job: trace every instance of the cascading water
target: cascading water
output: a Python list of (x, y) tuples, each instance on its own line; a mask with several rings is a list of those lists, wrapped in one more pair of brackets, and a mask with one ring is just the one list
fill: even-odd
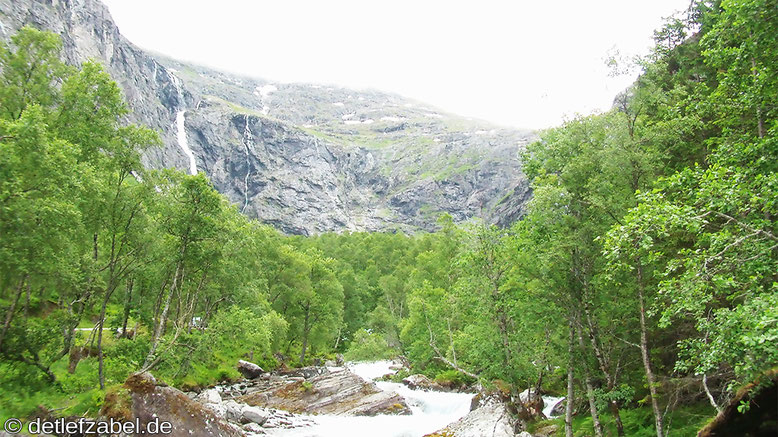
[(190, 174), (195, 175), (197, 174), (197, 169), (195, 157), (188, 145), (185, 127), (185, 116), (186, 110), (182, 108), (184, 100), (180, 81), (172, 72), (168, 70), (168, 75), (176, 90), (178, 99), (177, 100), (177, 109), (178, 109), (176, 117), (177, 135), (177, 140), (180, 147), (189, 160), (189, 170)]
[[(311, 416), (316, 425), (310, 427), (279, 430), (273, 430), (270, 435), (294, 437), (361, 437), (369, 435), (371, 437), (419, 437), (439, 430), (456, 421), (468, 413), (473, 395), (465, 393), (453, 393), (412, 390), (402, 384), (377, 381), (376, 385), (383, 390), (396, 392), (405, 398), (406, 402), (412, 411), (412, 415), (380, 415), (371, 417), (359, 416), (337, 416), (327, 415)], [(366, 380), (371, 381), (392, 371), (389, 367), (393, 364), (388, 361), (365, 363), (355, 363), (347, 365), (351, 371)]]
[(244, 139), (244, 143), (246, 155), (246, 167), (247, 165), (246, 175), (244, 179), (244, 197), (245, 195), (244, 205), (241, 212), (245, 212), (249, 202), (248, 183), (251, 172), (250, 153), (249, 143), (252, 138), (250, 129), (249, 124), (249, 120), (248, 115), (245, 115)]

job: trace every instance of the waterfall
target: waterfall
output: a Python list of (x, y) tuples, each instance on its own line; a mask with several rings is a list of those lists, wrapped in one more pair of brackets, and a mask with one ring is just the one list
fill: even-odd
[(195, 157), (188, 145), (185, 127), (185, 118), (184, 99), (180, 79), (175, 76), (171, 71), (168, 71), (168, 75), (176, 90), (177, 94), (177, 100), (176, 109), (178, 109), (176, 117), (177, 135), (177, 140), (180, 147), (189, 160), (189, 170), (190, 174), (195, 175), (197, 174), (197, 169)]
[(251, 173), (250, 152), (249, 143), (252, 138), (251, 135), (251, 131), (249, 127), (249, 116), (245, 114), (244, 140), (243, 141), (245, 147), (246, 157), (246, 163), (247, 167), (246, 174), (244, 180), (244, 197), (245, 195), (244, 205), (241, 211), (242, 213), (245, 212), (249, 202), (248, 185), (249, 178)]

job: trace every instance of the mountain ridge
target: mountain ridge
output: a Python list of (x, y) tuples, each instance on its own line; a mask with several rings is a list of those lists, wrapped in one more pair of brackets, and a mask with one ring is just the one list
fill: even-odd
[(197, 168), (207, 173), (215, 187), (247, 214), (290, 234), (311, 234), (329, 231), (434, 230), (437, 216), (447, 212), (458, 222), (479, 218), (504, 225), (520, 217), (531, 194), (520, 168), (518, 150), (536, 137), (532, 132), (500, 127), (444, 113), (434, 107), (390, 93), (352, 90), (336, 86), (272, 82), (186, 63), (140, 49), (122, 37), (104, 4), (94, 0), (66, 1), (0, 0), (0, 17), (7, 40), (11, 31), (27, 24), (62, 35), (66, 61), (75, 65), (91, 57), (101, 61), (123, 90), (132, 112), (128, 120), (145, 124), (159, 131), (165, 146), (144, 155), (143, 164), (151, 168), (173, 167), (188, 171), (192, 154)]

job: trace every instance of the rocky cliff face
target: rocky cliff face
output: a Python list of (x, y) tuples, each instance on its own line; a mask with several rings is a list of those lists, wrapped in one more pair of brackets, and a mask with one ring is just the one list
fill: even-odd
[(519, 167), (518, 151), (534, 137), (530, 132), (502, 129), (480, 122), (448, 115), (426, 105), (391, 94), (306, 84), (274, 84), (258, 79), (241, 77), (152, 55), (136, 47), (122, 37), (104, 5), (95, 0), (0, 0), (0, 36), (7, 39), (14, 30), (26, 24), (62, 34), (67, 60), (75, 65), (89, 58), (100, 60), (121, 86), (132, 110), (131, 121), (147, 124), (160, 132), (165, 146), (144, 156), (144, 164), (152, 168), (173, 167), (188, 171), (192, 157), (197, 170), (207, 172), (217, 189), (229, 197), (246, 214), (271, 224), (287, 233), (303, 234), (347, 230), (397, 230), (434, 229), (437, 216), (446, 211), (459, 222), (476, 217), (506, 225), (520, 216), (531, 193)]

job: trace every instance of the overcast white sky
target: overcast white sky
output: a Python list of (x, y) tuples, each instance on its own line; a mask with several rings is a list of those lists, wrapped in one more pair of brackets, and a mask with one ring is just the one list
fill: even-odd
[(625, 55), (646, 54), (654, 30), (662, 24), (662, 18), (687, 8), (690, 0), (479, 0), (473, 1), (439, 0), (273, 0), (104, 0), (123, 34), (135, 44), (179, 59), (280, 82), (311, 82), (390, 91), (437, 106), (447, 111), (515, 127), (542, 128), (560, 123), (566, 116), (609, 108), (615, 94), (629, 84), (635, 77), (609, 78), (604, 59), (615, 48)]

